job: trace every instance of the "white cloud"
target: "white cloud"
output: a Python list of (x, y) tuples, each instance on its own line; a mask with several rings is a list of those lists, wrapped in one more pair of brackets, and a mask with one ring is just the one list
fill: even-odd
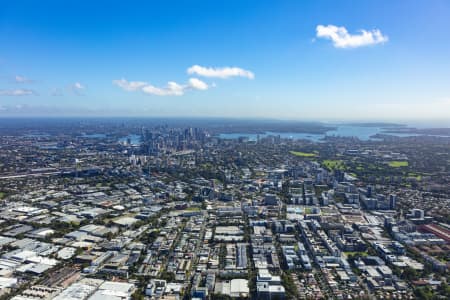
[(74, 93), (78, 95), (82, 95), (84, 93), (81, 93), (85, 90), (85, 86), (83, 85), (79, 82), (75, 82), (71, 87), (71, 89)]
[(184, 94), (187, 90), (206, 90), (210, 87), (206, 83), (196, 78), (190, 78), (187, 84), (182, 85), (172, 81), (169, 81), (165, 87), (157, 87), (143, 81), (128, 81), (123, 78), (118, 80), (113, 80), (113, 84), (118, 86), (126, 91), (141, 91), (146, 94), (161, 96), (180, 96)]
[(82, 83), (77, 82), (76, 81), (73, 85), (73, 89), (74, 88), (78, 90), (82, 90), (86, 88), (81, 84)]
[(141, 89), (144, 93), (149, 94), (161, 96), (180, 96), (184, 94), (185, 86), (184, 86), (172, 81), (169, 81), (166, 87), (161, 88), (150, 85), (145, 86)]
[(323, 38), (328, 39), (333, 41), (333, 45), (337, 48), (355, 48), (359, 47), (384, 43), (388, 41), (388, 37), (382, 34), (380, 30), (376, 29), (370, 31), (364, 30), (359, 30), (357, 34), (349, 34), (345, 27), (338, 27), (334, 25), (318, 25), (316, 28), (316, 34), (317, 38)]
[(30, 79), (23, 76), (17, 75), (16, 75), (14, 79), (16, 83), (31, 83), (34, 81)]
[(7, 96), (24, 96), (37, 95), (37, 94), (34, 90), (26, 89), (17, 89), (7, 90), (3, 89), (5, 90), (0, 90), (0, 95)]
[(219, 68), (207, 67), (203, 67), (198, 65), (194, 65), (187, 69), (187, 74), (195, 74), (200, 76), (220, 78), (224, 79), (232, 77), (245, 77), (249, 79), (254, 79), (254, 73), (248, 70), (245, 70), (241, 68), (235, 67), (223, 67)]
[(130, 81), (130, 82), (123, 78), (118, 80), (113, 80), (113, 84), (117, 85), (118, 86), (127, 91), (135, 91), (139, 90), (144, 87), (148, 85), (148, 83), (147, 82), (137, 81)]
[(201, 90), (206, 90), (210, 87), (206, 83), (196, 78), (190, 78), (189, 81), (189, 86), (194, 89)]

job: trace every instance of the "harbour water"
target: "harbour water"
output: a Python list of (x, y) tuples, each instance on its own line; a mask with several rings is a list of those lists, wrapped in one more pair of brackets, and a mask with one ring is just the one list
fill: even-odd
[[(359, 139), (363, 141), (376, 140), (371, 137), (379, 133), (383, 134), (386, 129), (382, 127), (365, 126), (345, 125), (337, 125), (336, 129), (328, 131), (323, 134), (278, 132), (266, 132), (261, 134), (247, 133), (224, 133), (219, 135), (219, 138), (226, 139), (236, 139), (240, 137), (244, 137), (249, 139), (251, 141), (256, 141), (258, 136), (261, 138), (269, 136), (280, 136), (281, 138), (296, 139), (304, 139), (309, 140), (314, 142), (318, 142), (327, 136), (346, 137), (354, 137)], [(401, 133), (385, 133), (394, 136), (404, 137), (407, 136), (416, 136), (419, 134)]]

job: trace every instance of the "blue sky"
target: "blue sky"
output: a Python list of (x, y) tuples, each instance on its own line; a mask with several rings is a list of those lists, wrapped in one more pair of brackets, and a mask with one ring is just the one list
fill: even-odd
[(261, 117), (308, 120), (379, 120), (450, 119), (450, 2), (442, 0), (426, 1), (239, 1), (95, 1), (19, 1), (4, 1), (0, 10), (0, 116), (26, 115), (191, 116)]

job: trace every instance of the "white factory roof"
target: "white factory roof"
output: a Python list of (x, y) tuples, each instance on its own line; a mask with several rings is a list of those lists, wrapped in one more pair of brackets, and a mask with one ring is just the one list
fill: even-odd
[(137, 222), (138, 220), (138, 219), (130, 217), (124, 217), (114, 220), (114, 223), (123, 226), (129, 226)]
[(0, 290), (2, 290), (2, 289), (15, 286), (17, 283), (17, 278), (1, 277), (0, 278)]
[(232, 279), (230, 282), (230, 296), (233, 297), (238, 297), (242, 295), (243, 296), (249, 294), (248, 280), (244, 279)]
[(73, 284), (67, 288), (52, 300), (82, 300), (86, 299), (89, 295), (93, 293), (103, 281), (98, 279), (85, 279)]
[(134, 285), (129, 283), (107, 281), (100, 285), (98, 289), (92, 296), (87, 299), (92, 300), (102, 300), (106, 299), (111, 300), (118, 300), (129, 299), (134, 289)]

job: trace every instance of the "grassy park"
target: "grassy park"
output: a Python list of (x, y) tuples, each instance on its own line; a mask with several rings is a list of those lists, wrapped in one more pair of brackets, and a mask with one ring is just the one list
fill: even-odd
[(325, 160), (324, 159), (323, 164), (327, 169), (332, 170), (343, 170), (345, 169), (345, 165), (343, 161), (341, 160)]
[(296, 156), (303, 157), (315, 157), (318, 155), (315, 153), (304, 152), (296, 151), (290, 151), (290, 153)]
[(389, 161), (389, 166), (392, 167), (396, 168), (401, 167), (407, 167), (409, 165), (408, 162), (409, 161), (391, 161), (390, 163)]

